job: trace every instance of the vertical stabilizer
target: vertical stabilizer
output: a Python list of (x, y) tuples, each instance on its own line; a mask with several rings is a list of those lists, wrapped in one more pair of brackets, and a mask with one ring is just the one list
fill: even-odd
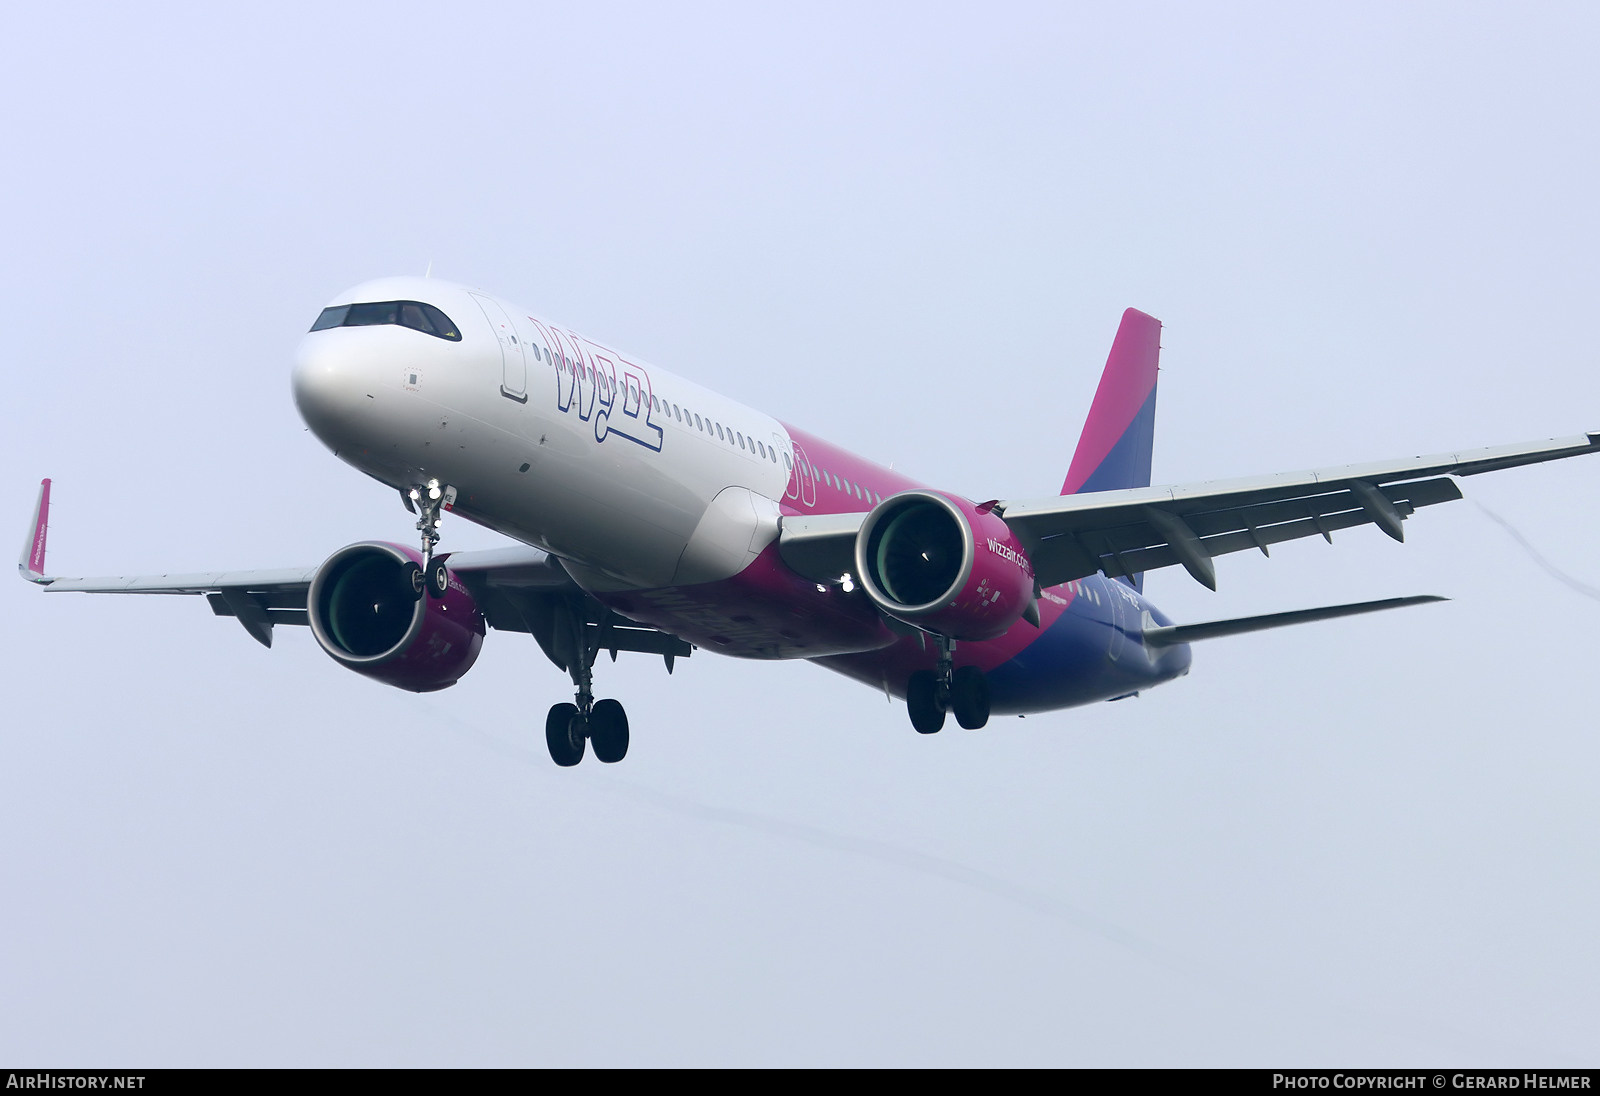
[(1131, 308), (1124, 313), (1062, 490), (1062, 495), (1150, 486), (1161, 322)]
[[(1125, 310), (1062, 489), (1062, 495), (1150, 486), (1161, 322), (1131, 307)], [(1142, 590), (1142, 574), (1131, 576), (1131, 585)]]

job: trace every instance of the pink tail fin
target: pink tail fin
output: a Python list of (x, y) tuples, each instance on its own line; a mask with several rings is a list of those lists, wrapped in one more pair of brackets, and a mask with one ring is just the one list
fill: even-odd
[(1150, 486), (1161, 323), (1152, 317), (1131, 308), (1124, 313), (1061, 493), (1066, 494)]

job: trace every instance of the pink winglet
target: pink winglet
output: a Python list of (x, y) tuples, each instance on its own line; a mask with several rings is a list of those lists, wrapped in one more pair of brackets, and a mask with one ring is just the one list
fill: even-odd
[(37, 582), (45, 580), (44, 569), (51, 481), (47, 478), (42, 481), (30, 537), (25, 545), (19, 568), (27, 579)]

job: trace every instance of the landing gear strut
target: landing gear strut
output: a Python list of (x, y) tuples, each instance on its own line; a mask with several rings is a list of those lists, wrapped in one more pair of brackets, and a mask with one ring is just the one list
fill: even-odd
[(407, 568), (415, 595), (419, 597), (425, 592), (433, 599), (442, 599), (448, 591), (449, 577), (445, 562), (433, 558), (434, 549), (440, 539), (442, 522), (441, 510), (454, 504), (456, 493), (454, 488), (440, 484), (436, 478), (426, 484), (413, 486), (406, 494), (407, 504), (419, 514), (416, 527), (421, 536), (423, 560), (421, 566)]
[(907, 686), (907, 707), (913, 726), (920, 734), (933, 734), (943, 728), (946, 712), (953, 712), (962, 728), (977, 729), (986, 725), (990, 711), (989, 688), (983, 672), (974, 666), (953, 667), (955, 640), (940, 635), (938, 661), (935, 671), (920, 670), (911, 673)]
[(586, 742), (592, 744), (595, 757), (603, 763), (617, 763), (625, 758), (629, 744), (629, 727), (624, 707), (614, 699), (595, 700), (592, 691), (592, 666), (599, 652), (600, 631), (596, 630), (592, 639), (585, 617), (572, 606), (566, 606), (557, 616), (557, 628), (565, 631), (568, 669), (576, 690), (575, 703), (556, 704), (549, 711), (546, 724), (546, 738), (549, 751), (556, 764), (565, 767), (575, 766), (583, 759)]

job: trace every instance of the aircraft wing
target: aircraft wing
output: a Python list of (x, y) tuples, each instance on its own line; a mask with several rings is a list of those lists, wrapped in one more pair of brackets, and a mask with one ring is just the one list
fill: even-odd
[[(547, 653), (553, 649), (551, 618), (556, 601), (567, 601), (603, 639), (602, 648), (687, 657), (690, 645), (663, 633), (617, 618), (589, 600), (556, 558), (532, 546), (516, 545), (487, 550), (442, 553), (453, 575), (466, 585), (492, 628), (533, 633)], [(237, 618), (251, 636), (270, 648), (274, 624), (307, 625), (307, 594), (320, 565), (280, 569), (99, 577), (57, 577), (44, 573), (51, 480), (43, 480), (29, 536), (18, 567), (23, 577), (50, 592), (67, 592), (205, 596), (215, 615)]]
[(1600, 451), (1599, 432), (1531, 443), (1237, 480), (1124, 490), (1002, 503), (996, 509), (1029, 550), (1040, 586), (1048, 586), (1100, 572), (1115, 578), (1179, 563), (1202, 584), (1215, 589), (1214, 556), (1256, 547), (1265, 554), (1271, 544), (1318, 534), (1331, 541), (1332, 531), (1373, 523), (1396, 540), (1403, 540), (1402, 520), (1421, 507), (1459, 499), (1462, 493), (1450, 476), (1466, 476)]
[[(1212, 557), (1255, 547), (1266, 555), (1271, 544), (1319, 534), (1330, 541), (1334, 531), (1373, 523), (1394, 539), (1403, 540), (1402, 521), (1418, 508), (1462, 498), (1453, 476), (1466, 476), (1600, 451), (1600, 432), (1523, 444), (1240, 479), (1004, 501), (994, 507), (1027, 548), (1040, 587), (1049, 587), (1100, 572), (1114, 578), (1179, 564), (1208, 588), (1216, 589)], [(790, 565), (812, 578), (835, 577), (853, 567), (853, 542), (865, 513), (784, 519), (779, 548)]]
[[(253, 637), (269, 647), (274, 624), (308, 625), (307, 596), (318, 566), (286, 569), (86, 578), (28, 577), (50, 592), (204, 595), (216, 615), (236, 617)], [(448, 554), (450, 570), (472, 591), (491, 626), (501, 630), (529, 631), (518, 603), (529, 590), (581, 592), (553, 558), (531, 546)]]

